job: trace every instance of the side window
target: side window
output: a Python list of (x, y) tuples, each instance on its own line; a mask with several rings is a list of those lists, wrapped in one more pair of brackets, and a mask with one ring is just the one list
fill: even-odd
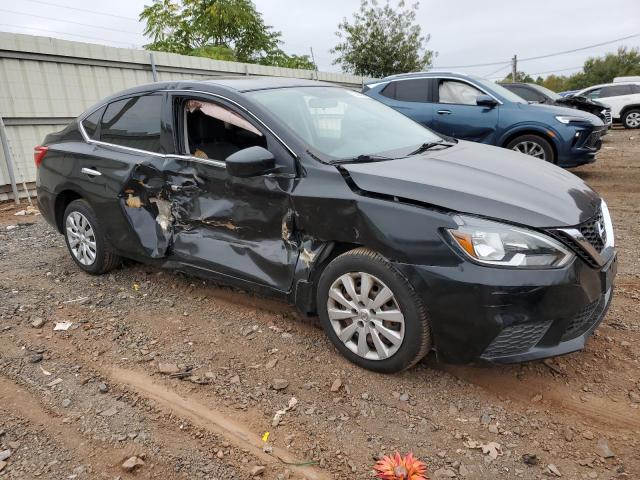
[(232, 154), (240, 150), (254, 146), (267, 147), (267, 141), (264, 135), (251, 123), (235, 112), (219, 104), (192, 99), (180, 103), (184, 117), (185, 134), (184, 143), (184, 153), (199, 158), (223, 161)]
[(635, 94), (640, 93), (640, 84), (633, 84), (629, 87), (631, 87), (631, 92)]
[(396, 86), (397, 82), (390, 82), (390, 83), (386, 85), (380, 93), (382, 95), (389, 98), (395, 99), (396, 97)]
[(399, 101), (412, 102), (420, 102), (425, 103), (427, 102), (428, 88), (428, 79), (408, 79), (406, 80), (399, 80), (395, 82), (395, 99)]
[(525, 100), (531, 102), (540, 102), (541, 100), (537, 94), (533, 91), (525, 87), (519, 86), (514, 86), (512, 87), (508, 87), (508, 89)]
[(612, 85), (614, 86), (603, 87), (600, 96), (604, 98), (611, 97), (627, 95), (632, 93), (630, 85)]
[(82, 125), (88, 137), (95, 140), (98, 140), (96, 134), (100, 120), (105, 110), (105, 107), (102, 107), (97, 110), (88, 116), (82, 121)]
[(160, 141), (161, 127), (161, 114), (163, 97), (159, 95), (147, 95), (119, 100), (108, 105), (105, 111), (100, 124), (100, 141), (152, 152), (163, 153), (163, 148)]
[(582, 94), (582, 96), (583, 96), (590, 99), (596, 99), (601, 97), (601, 93), (602, 89), (600, 88), (596, 88), (598, 89), (589, 90)]
[(452, 80), (441, 80), (439, 84), (439, 103), (470, 105), (476, 105), (476, 100), (479, 95), (483, 95), (483, 92), (472, 86), (464, 82)]

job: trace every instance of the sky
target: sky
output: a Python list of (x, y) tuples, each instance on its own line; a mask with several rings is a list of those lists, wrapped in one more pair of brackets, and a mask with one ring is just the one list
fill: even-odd
[[(421, 0), (417, 18), (424, 34), (432, 36), (427, 47), (437, 52), (433, 67), (474, 74), (493, 79), (503, 78), (510, 70), (509, 62), (514, 54), (523, 59), (597, 44), (640, 33), (640, 0), (486, 0), (482, 3), (475, 0)], [(84, 0), (0, 0), (0, 31), (32, 34), (130, 48), (143, 46), (147, 41), (142, 34), (143, 26), (137, 18), (143, 7), (153, 0), (110, 0), (106, 2), (89, 2)], [(287, 53), (309, 54), (312, 47), (320, 71), (340, 72), (340, 67), (333, 64), (334, 55), (329, 51), (338, 42), (335, 33), (338, 23), (345, 17), (350, 18), (359, 7), (361, 0), (253, 0), (267, 24), (282, 32), (283, 48)], [(545, 77), (548, 73), (569, 74), (579, 71), (586, 58), (614, 51), (621, 45), (640, 47), (640, 36), (634, 38), (574, 53), (518, 63), (518, 70)], [(465, 66), (496, 62), (505, 62), (501, 65), (465, 68)]]

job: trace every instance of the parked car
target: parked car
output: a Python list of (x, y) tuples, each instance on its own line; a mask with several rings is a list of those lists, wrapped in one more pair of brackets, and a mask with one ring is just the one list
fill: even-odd
[(611, 108), (611, 111), (614, 121), (619, 122), (626, 128), (631, 129), (640, 128), (640, 83), (627, 83), (618, 82), (614, 83), (606, 84), (592, 86), (578, 91), (573, 94), (574, 97), (584, 97), (588, 99), (595, 100)]
[(572, 108), (588, 112), (599, 117), (609, 129), (612, 124), (612, 117), (610, 108), (596, 101), (581, 97), (570, 96), (565, 98), (553, 91), (543, 86), (533, 83), (503, 83), (502, 86), (529, 102), (533, 103), (549, 105), (554, 105)]
[(424, 125), (442, 134), (453, 137), (512, 149), (556, 164), (562, 167), (573, 167), (595, 161), (597, 151), (601, 148), (601, 137), (607, 128), (600, 119), (588, 113), (563, 107), (540, 105), (531, 105), (521, 98), (498, 84), (478, 77), (453, 73), (429, 72), (397, 75), (367, 84), (363, 89), (365, 94), (388, 105)]
[(507, 150), (443, 137), (363, 94), (307, 79), (246, 78), (160, 83), (127, 90), (101, 101), (35, 149), (38, 203), (42, 216), (64, 236), (71, 258), (84, 273), (101, 274), (115, 268), (123, 257), (208, 278), (226, 284), (287, 299), (305, 314), (318, 314), (331, 341), (349, 360), (374, 371), (395, 372), (412, 366), (433, 348), (443, 362), (518, 362), (580, 350), (609, 307), (616, 270), (614, 234), (606, 203), (578, 177), (547, 163)]

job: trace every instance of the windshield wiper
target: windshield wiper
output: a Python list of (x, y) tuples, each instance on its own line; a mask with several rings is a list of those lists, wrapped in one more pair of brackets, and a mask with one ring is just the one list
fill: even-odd
[(432, 142), (426, 142), (421, 145), (416, 149), (409, 154), (410, 155), (414, 155), (419, 154), (431, 149), (432, 148), (437, 146), (441, 146), (447, 148), (453, 146), (453, 145), (454, 144), (441, 141), (436, 141)]
[(363, 154), (356, 157), (349, 158), (336, 160), (331, 163), (338, 164), (350, 163), (363, 162), (374, 162), (392, 160), (397, 159), (393, 157), (388, 157), (379, 155), (369, 154)]

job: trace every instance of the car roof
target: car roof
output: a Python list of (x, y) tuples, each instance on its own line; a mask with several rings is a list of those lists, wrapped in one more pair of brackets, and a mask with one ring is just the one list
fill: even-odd
[(463, 79), (465, 78), (474, 79), (473, 75), (470, 75), (458, 72), (450, 71), (424, 71), (420, 72), (413, 72), (397, 74), (388, 76), (381, 79), (371, 80), (365, 83), (365, 85), (372, 85), (386, 83), (393, 80), (403, 79), (407, 79), (416, 77), (420, 78), (425, 77), (436, 77), (444, 75), (456, 77)]
[(629, 81), (627, 82), (614, 82), (602, 84), (594, 85), (578, 90), (576, 90), (581, 92), (588, 89), (596, 88), (600, 88), (609, 86), (628, 85), (635, 85), (640, 84), (640, 82)]

